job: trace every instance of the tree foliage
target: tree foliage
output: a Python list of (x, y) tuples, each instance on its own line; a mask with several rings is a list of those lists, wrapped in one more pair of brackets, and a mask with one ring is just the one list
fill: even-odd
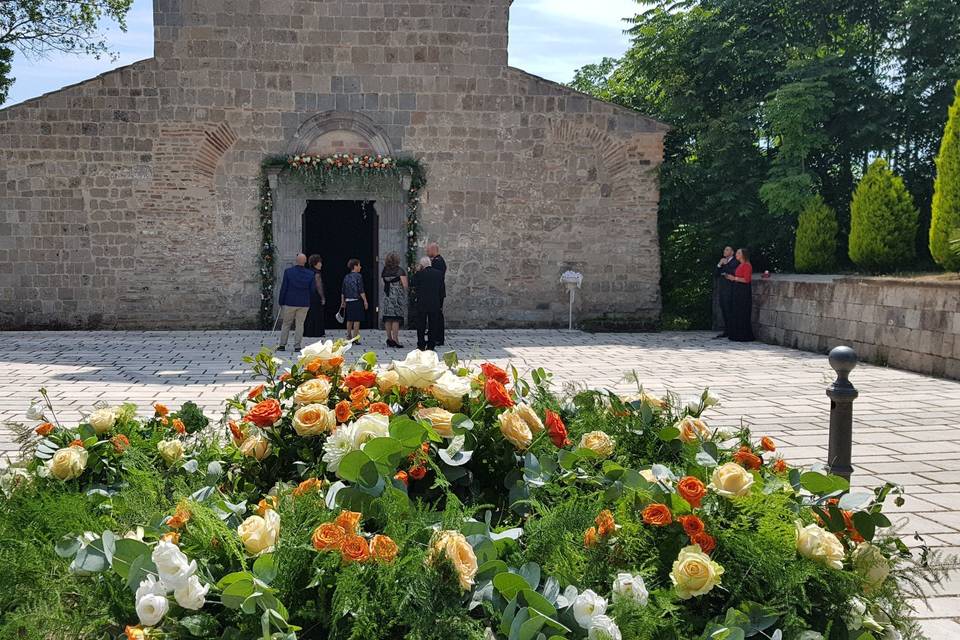
[(132, 0), (0, 0), (0, 105), (5, 101), (8, 88), (14, 79), (9, 76), (12, 53), (15, 49), (27, 57), (43, 56), (53, 52), (93, 55), (98, 58), (110, 52), (109, 46), (98, 30), (101, 21), (107, 19), (115, 21), (122, 30), (126, 30), (126, 16), (132, 4)]
[(835, 269), (837, 244), (838, 225), (835, 212), (823, 202), (823, 198), (818, 195), (809, 199), (798, 220), (794, 254), (795, 270), (805, 273), (826, 273)]
[(872, 272), (889, 271), (903, 268), (915, 255), (915, 240), (918, 214), (912, 199), (901, 178), (892, 173), (883, 159), (877, 159), (871, 165), (855, 192), (851, 204), (851, 227), (849, 239), (849, 257), (857, 266)]
[(948, 119), (936, 163), (937, 169), (932, 207), (932, 217), (929, 235), (929, 246), (931, 254), (938, 263), (946, 269), (954, 271), (960, 270), (960, 257), (950, 242), (960, 230), (960, 80), (956, 86), (956, 97), (949, 111)]

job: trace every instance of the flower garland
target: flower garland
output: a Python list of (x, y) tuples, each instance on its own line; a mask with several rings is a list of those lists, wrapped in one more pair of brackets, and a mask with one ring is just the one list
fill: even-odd
[(406, 192), (407, 265), (411, 272), (416, 263), (419, 238), (419, 215), (423, 190), (426, 185), (426, 168), (420, 160), (412, 158), (394, 158), (389, 156), (341, 154), (326, 156), (315, 155), (271, 156), (262, 162), (260, 192), (260, 222), (262, 237), (260, 258), (261, 302), (259, 318), (261, 330), (271, 329), (273, 321), (273, 299), (275, 252), (272, 223), (274, 206), (273, 195), (266, 177), (267, 170), (278, 169), (318, 191), (327, 191), (332, 184), (345, 184), (375, 194), (388, 194), (395, 193), (405, 173), (410, 179), (410, 185)]

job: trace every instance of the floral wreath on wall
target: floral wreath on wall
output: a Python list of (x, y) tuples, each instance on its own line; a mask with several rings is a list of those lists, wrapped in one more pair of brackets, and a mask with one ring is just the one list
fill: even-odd
[(273, 313), (274, 267), (276, 258), (273, 234), (273, 217), (274, 207), (273, 194), (267, 176), (268, 172), (277, 170), (300, 181), (307, 186), (318, 191), (327, 191), (333, 188), (349, 188), (360, 189), (373, 195), (394, 195), (400, 188), (406, 195), (407, 257), (408, 268), (412, 269), (416, 262), (419, 237), (419, 215), (422, 191), (426, 185), (426, 168), (420, 160), (415, 158), (339, 153), (327, 156), (317, 155), (270, 156), (261, 165), (259, 214), (262, 239), (260, 254), (261, 297), (259, 319), (261, 329), (269, 329), (274, 322)]

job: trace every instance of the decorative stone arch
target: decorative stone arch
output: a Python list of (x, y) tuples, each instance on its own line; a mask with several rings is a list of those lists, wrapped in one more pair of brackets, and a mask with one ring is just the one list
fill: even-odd
[(394, 155), (394, 150), (388, 138), (370, 117), (357, 112), (329, 111), (313, 116), (301, 124), (296, 133), (287, 146), (288, 155), (314, 154), (321, 155), (330, 155), (334, 153), (361, 153), (387, 155)]

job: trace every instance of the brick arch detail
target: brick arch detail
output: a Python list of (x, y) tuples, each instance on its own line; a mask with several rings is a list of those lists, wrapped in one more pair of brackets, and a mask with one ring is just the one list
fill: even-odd
[(637, 168), (634, 161), (636, 156), (628, 142), (616, 139), (599, 128), (575, 121), (554, 119), (549, 121), (547, 144), (571, 144), (576, 146), (593, 148), (599, 168), (614, 187), (631, 187)]
[(336, 111), (328, 111), (314, 116), (303, 122), (287, 146), (287, 155), (293, 155), (309, 153), (317, 142), (330, 134), (338, 132), (349, 132), (357, 135), (368, 142), (370, 148), (373, 153), (384, 155), (394, 155), (394, 149), (388, 138), (371, 118), (358, 112)]

